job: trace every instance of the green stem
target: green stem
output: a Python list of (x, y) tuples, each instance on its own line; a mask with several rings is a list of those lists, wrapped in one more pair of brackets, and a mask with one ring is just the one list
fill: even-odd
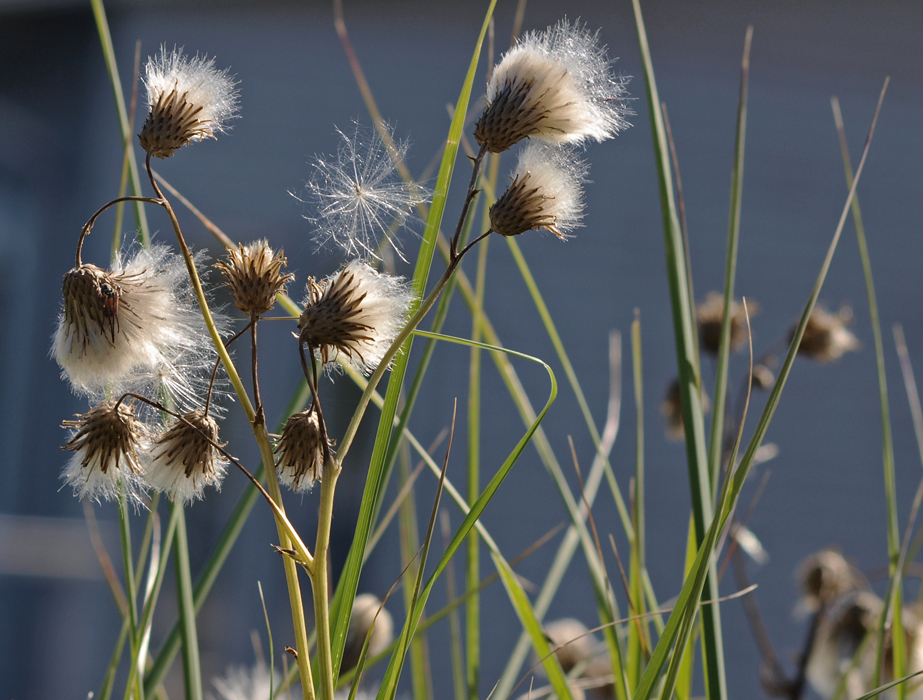
[[(143, 662), (138, 657), (140, 642), (138, 630), (137, 605), (137, 593), (131, 547), (131, 539), (128, 506), (123, 483), (119, 483), (119, 497), (120, 533), (125, 580), (126, 595), (128, 599), (128, 615), (131, 662), (133, 666), (138, 667)], [(143, 687), (139, 682), (135, 689), (138, 700), (143, 700)], [(126, 696), (130, 696), (132, 689), (130, 685), (126, 690)]]
[(314, 571), (312, 582), (315, 616), (315, 620), (322, 700), (334, 700), (335, 672), (332, 653), (327, 569), (328, 565), (328, 554), (332, 521), (334, 496), (337, 479), (341, 470), (336, 458), (331, 455), (324, 463), (316, 544), (314, 555)]

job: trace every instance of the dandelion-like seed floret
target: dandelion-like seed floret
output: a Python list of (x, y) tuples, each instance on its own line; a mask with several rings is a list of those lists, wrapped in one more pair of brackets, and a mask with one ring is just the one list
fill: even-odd
[(493, 71), (486, 93), (487, 106), (475, 126), (475, 139), (493, 153), (502, 152), (524, 138), (536, 138), (558, 143), (580, 143), (588, 139), (600, 141), (611, 137), (630, 125), (624, 118), (631, 113), (625, 103), (627, 79), (613, 75), (605, 45), (600, 45), (597, 33), (591, 33), (580, 23), (572, 25), (564, 19), (542, 32), (530, 32), (520, 39), (516, 46), (506, 53)]
[(226, 260), (218, 261), (215, 265), (228, 280), (224, 283), (231, 291), (235, 305), (240, 311), (248, 315), (261, 315), (267, 312), (274, 306), (277, 295), (285, 291), (286, 284), (295, 278), (293, 274), (281, 274), (281, 268), (287, 265), (287, 261), (283, 250), (275, 254), (265, 239), (247, 245), (239, 244), (237, 249), (229, 248)]
[[(184, 261), (163, 245), (138, 250), (123, 263), (118, 260), (111, 270), (104, 270), (94, 265), (84, 264), (69, 271), (63, 281), (63, 306), (53, 344), (52, 354), (75, 391), (89, 396), (96, 401), (131, 390), (152, 396), (162, 391), (179, 405), (189, 408), (199, 407), (215, 355), (203, 318), (195, 300)], [(216, 322), (222, 330), (228, 323), (221, 314), (214, 314)]]
[(318, 156), (312, 161), (313, 172), (307, 184), (305, 201), (316, 210), (316, 215), (306, 217), (317, 227), (314, 236), (320, 248), (332, 243), (350, 256), (377, 258), (380, 239), (384, 237), (403, 259), (395, 232), (411, 220), (413, 208), (429, 200), (429, 194), (422, 186), (400, 180), (395, 164), (404, 161), (409, 144), (388, 139), (393, 148), (384, 142), (378, 132), (365, 130), (356, 125), (352, 135), (336, 130), (342, 139), (335, 157)]
[(227, 462), (216, 449), (216, 445), (222, 445), (218, 441), (218, 423), (201, 409), (184, 413), (181, 420), (176, 420), (167, 431), (155, 439), (146, 451), (147, 467), (146, 472), (148, 483), (156, 490), (166, 493), (172, 500), (187, 503), (202, 498), (206, 487), (211, 486), (219, 488), (226, 472)]
[(584, 210), (583, 187), (588, 170), (586, 164), (570, 148), (553, 146), (539, 142), (530, 142), (521, 152), (509, 186), (503, 195), (494, 203), (489, 212), (492, 230), (505, 236), (514, 236), (529, 230), (543, 228), (564, 239), (570, 231), (581, 225)]
[(73, 429), (72, 437), (63, 448), (73, 453), (62, 475), (64, 482), (73, 488), (75, 495), (81, 498), (112, 500), (117, 497), (119, 481), (127, 498), (137, 504), (143, 491), (142, 472), (138, 459), (138, 451), (146, 434), (144, 426), (136, 417), (133, 406), (123, 401), (117, 406), (110, 402), (102, 402), (86, 413), (77, 416), (77, 420), (64, 420), (62, 427)]
[(310, 349), (324, 366), (335, 361), (340, 354), (361, 373), (369, 374), (377, 367), (402, 328), (412, 297), (410, 290), (401, 278), (380, 273), (362, 261), (354, 260), (337, 273), (320, 283), (309, 278), (303, 312), (298, 320), (299, 341)]
[[(798, 353), (821, 363), (828, 363), (838, 360), (847, 352), (856, 351), (861, 348), (861, 343), (847, 327), (852, 320), (852, 310), (845, 306), (836, 314), (830, 312), (820, 306), (816, 306), (810, 315), (798, 348)], [(793, 327), (789, 339), (794, 338), (795, 327)]]
[(197, 55), (193, 57), (185, 56), (180, 48), (168, 52), (165, 46), (158, 55), (147, 60), (143, 81), (146, 87), (149, 112), (139, 135), (142, 148), (152, 156), (165, 159), (187, 143), (207, 138), (214, 138), (216, 133), (225, 131), (227, 121), (235, 116), (238, 106), (238, 96), (233, 79), (226, 70), (218, 70), (215, 66), (215, 59)]

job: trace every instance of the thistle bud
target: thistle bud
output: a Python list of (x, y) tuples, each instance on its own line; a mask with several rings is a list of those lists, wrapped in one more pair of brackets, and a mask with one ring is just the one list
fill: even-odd
[(65, 483), (73, 488), (75, 494), (81, 498), (113, 500), (118, 496), (118, 482), (122, 482), (126, 495), (136, 503), (140, 502), (140, 496), (143, 486), (140, 478), (141, 470), (138, 460), (138, 451), (145, 432), (143, 424), (136, 418), (133, 407), (124, 401), (116, 405), (109, 402), (103, 402), (84, 414), (77, 416), (77, 420), (64, 420), (62, 427), (74, 429), (74, 433), (63, 449), (73, 453), (62, 476)]
[(190, 142), (215, 137), (215, 132), (224, 132), (226, 121), (234, 116), (237, 109), (237, 93), (234, 82), (227, 72), (215, 69), (215, 59), (197, 56), (189, 59), (179, 48), (169, 52), (163, 46), (158, 57), (148, 59), (143, 80), (146, 88), (149, 111), (139, 135), (140, 145), (151, 156), (161, 158), (172, 156), (175, 151)]
[(277, 294), (284, 292), (286, 284), (295, 278), (293, 274), (280, 274), (281, 268), (286, 265), (287, 261), (282, 250), (275, 254), (265, 239), (246, 246), (240, 243), (237, 249), (229, 249), (226, 260), (219, 261), (215, 265), (228, 280), (223, 284), (230, 288), (236, 308), (248, 316), (258, 316), (267, 312), (274, 306)]
[(224, 443), (218, 443), (218, 425), (214, 419), (200, 409), (183, 414), (182, 419), (174, 422), (168, 430), (155, 439), (148, 451), (147, 479), (152, 487), (167, 494), (174, 501), (178, 500), (186, 504), (203, 497), (204, 489), (208, 486), (219, 488), (226, 472), (227, 462), (221, 458), (216, 446)]
[(276, 467), (280, 481), (293, 491), (304, 493), (310, 491), (316, 481), (320, 479), (324, 463), (324, 445), (317, 412), (311, 409), (294, 414), (290, 417), (283, 428), (281, 437), (275, 449), (278, 456)]

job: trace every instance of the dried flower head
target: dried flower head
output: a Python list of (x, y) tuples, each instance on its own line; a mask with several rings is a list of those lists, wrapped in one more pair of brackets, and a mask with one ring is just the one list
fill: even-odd
[(176, 420), (167, 431), (156, 438), (146, 451), (146, 476), (151, 487), (167, 494), (170, 499), (188, 504), (196, 499), (202, 499), (206, 486), (214, 486), (219, 489), (227, 468), (227, 461), (223, 459), (215, 446), (218, 442), (218, 426), (216, 421), (201, 409), (184, 413), (181, 420)]
[(382, 652), (393, 640), (393, 620), (391, 615), (374, 594), (364, 593), (356, 597), (353, 604), (341, 665), (341, 669), (345, 671), (356, 666), (359, 660), (362, 648), (368, 638), (367, 658), (371, 658)]
[(864, 586), (864, 580), (839, 551), (831, 547), (814, 553), (802, 561), (797, 572), (797, 577), (803, 598), (798, 606), (805, 611), (814, 612), (830, 605), (839, 598)]
[[(198, 407), (215, 354), (191, 288), (183, 259), (164, 246), (156, 245), (136, 251), (124, 264), (117, 261), (112, 270), (104, 270), (94, 265), (84, 264), (69, 271), (63, 281), (63, 306), (51, 353), (76, 392), (86, 394), (95, 400), (132, 390), (152, 396), (162, 391), (179, 406)], [(216, 322), (223, 328), (227, 320), (216, 314)]]
[[(717, 292), (709, 292), (705, 301), (696, 306), (696, 314), (698, 323), (700, 343), (703, 349), (714, 355), (718, 354), (721, 332), (721, 327), (724, 315), (724, 295)], [(730, 319), (730, 351), (736, 351), (746, 344), (748, 335), (746, 317), (747, 313), (751, 318), (759, 312), (759, 304), (749, 299), (746, 302), (746, 314), (744, 304), (732, 299), (729, 306)]]
[[(682, 408), (682, 396), (678, 377), (672, 381), (661, 404), (660, 411), (666, 422), (666, 433), (668, 438), (675, 441), (683, 440), (685, 436)], [(707, 413), (710, 409), (710, 400), (703, 390), (702, 397), (702, 403), (703, 413)]]
[(304, 306), (298, 325), (300, 342), (310, 348), (325, 367), (342, 355), (358, 371), (368, 374), (374, 371), (401, 330), (413, 295), (402, 278), (379, 273), (362, 261), (354, 260), (321, 283), (309, 278)]
[(226, 71), (215, 69), (215, 59), (197, 55), (193, 58), (184, 55), (181, 48), (168, 51), (164, 45), (160, 53), (146, 62), (143, 81), (146, 88), (149, 111), (139, 136), (142, 148), (153, 157), (166, 158), (189, 142), (214, 137), (216, 132), (224, 132), (228, 120), (235, 116), (238, 106), (238, 96), (233, 78)]
[(775, 380), (774, 372), (765, 364), (759, 364), (754, 366), (751, 378), (751, 385), (754, 389), (767, 390), (771, 388)]
[(505, 236), (514, 236), (529, 230), (545, 228), (563, 240), (568, 232), (581, 225), (584, 205), (582, 188), (588, 171), (587, 165), (571, 149), (552, 146), (539, 142), (532, 142), (522, 149), (509, 186), (502, 196), (492, 205), (489, 212), (492, 230)]
[(314, 235), (319, 248), (332, 243), (351, 257), (377, 258), (380, 239), (384, 237), (403, 259), (395, 232), (410, 220), (413, 208), (429, 199), (429, 192), (420, 185), (405, 182), (398, 176), (396, 164), (404, 161), (408, 147), (408, 142), (395, 142), (389, 129), (388, 146), (378, 132), (363, 129), (356, 124), (352, 135), (336, 130), (342, 140), (335, 157), (316, 156), (312, 163), (313, 173), (306, 186), (306, 202), (316, 210), (316, 215), (307, 217), (317, 228)]
[[(846, 352), (859, 350), (862, 344), (846, 327), (852, 320), (852, 310), (847, 306), (843, 306), (838, 313), (833, 314), (818, 305), (811, 313), (798, 349), (798, 353), (822, 363), (827, 363), (840, 359)], [(789, 339), (793, 339), (797, 326), (793, 326)]]
[(245, 246), (241, 243), (237, 249), (229, 249), (226, 260), (219, 261), (215, 265), (228, 280), (223, 284), (230, 288), (236, 308), (248, 316), (265, 314), (274, 306), (277, 294), (285, 292), (286, 284), (294, 279), (294, 274), (281, 274), (281, 268), (288, 264), (283, 251), (274, 253), (266, 240), (260, 240)]
[(72, 437), (63, 448), (73, 453), (62, 476), (65, 483), (73, 488), (75, 494), (81, 498), (113, 500), (117, 497), (120, 482), (127, 498), (136, 504), (140, 502), (143, 486), (138, 458), (138, 451), (146, 433), (143, 424), (136, 418), (133, 406), (125, 400), (117, 405), (110, 402), (102, 402), (86, 413), (77, 416), (77, 420), (64, 420), (62, 427), (73, 429)]
[(278, 456), (276, 467), (280, 481), (293, 491), (304, 493), (310, 491), (316, 481), (320, 480), (324, 462), (324, 444), (317, 413), (312, 407), (305, 411), (293, 414), (288, 420), (285, 425), (275, 451)]
[(579, 143), (591, 138), (601, 142), (629, 126), (624, 116), (631, 114), (625, 104), (626, 79), (613, 75), (605, 46), (599, 44), (598, 33), (591, 34), (584, 26), (563, 20), (541, 32), (531, 32), (522, 37), (493, 70), (486, 94), (487, 106), (475, 126), (475, 139), (493, 153), (505, 151), (523, 138), (532, 137), (558, 143)]

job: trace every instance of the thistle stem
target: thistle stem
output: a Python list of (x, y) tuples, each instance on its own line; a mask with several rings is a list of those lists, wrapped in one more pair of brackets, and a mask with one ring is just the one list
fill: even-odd
[[(173, 208), (164, 196), (155, 179), (151, 167), (151, 157), (149, 153), (146, 159), (146, 167), (152, 187), (160, 198), (173, 226), (206, 326), (240, 403), (250, 424), (259, 447), (263, 463), (266, 467), (268, 490), (272, 500), (284, 517), (284, 511), (272, 447), (265, 423), (257, 421), (257, 414), (244, 387), (240, 376), (221, 338), (213, 318), (192, 256), (186, 243)], [(308, 641), (296, 562), (286, 555), (283, 560), (289, 594), (296, 644), (298, 666), (305, 700), (315, 700), (313, 682), (308, 654)], [(278, 516), (275, 518), (281, 549), (290, 549), (292, 542)]]

